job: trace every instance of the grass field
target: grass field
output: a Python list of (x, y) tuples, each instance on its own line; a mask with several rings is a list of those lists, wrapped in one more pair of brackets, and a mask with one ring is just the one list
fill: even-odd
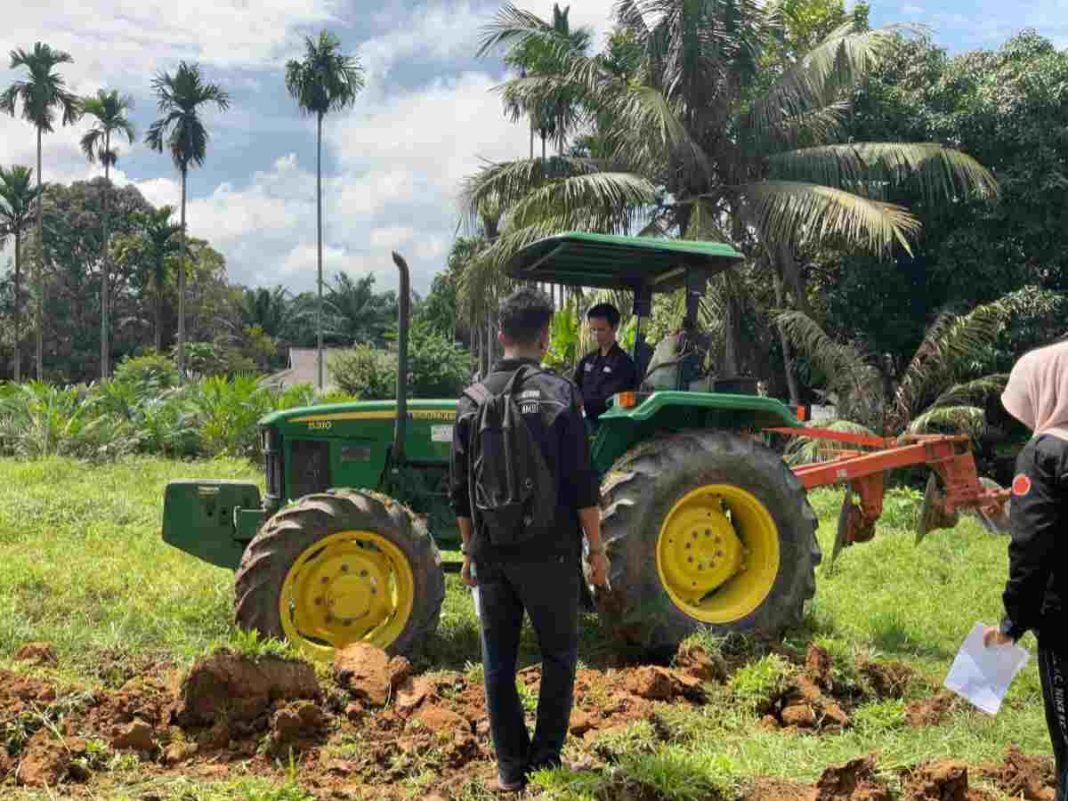
[[(18, 645), (35, 639), (54, 643), (61, 666), (49, 674), (62, 681), (114, 688), (153, 663), (186, 664), (215, 645), (233, 641), (231, 573), (199, 562), (162, 544), (159, 537), (162, 490), (167, 480), (186, 477), (261, 479), (258, 467), (239, 461), (182, 463), (151, 459), (133, 459), (116, 464), (91, 466), (63, 459), (32, 462), (0, 461), (0, 667), (20, 669), (11, 660)], [(882, 701), (857, 710), (855, 726), (840, 734), (798, 736), (760, 729), (740, 693), (725, 694), (723, 702), (665, 715), (670, 735), (650, 751), (640, 729), (616, 742), (619, 769), (645, 776), (664, 799), (698, 799), (712, 788), (730, 788), (755, 775), (812, 781), (825, 766), (876, 751), (883, 770), (948, 756), (976, 764), (996, 760), (1009, 742), (1037, 755), (1048, 751), (1037, 675), (1032, 664), (1013, 688), (997, 719), (960, 707), (938, 726), (917, 729), (904, 725), (903, 702)], [(991, 536), (966, 519), (952, 532), (937, 532), (917, 548), (911, 533), (917, 498), (899, 490), (890, 497), (875, 541), (846, 551), (833, 569), (820, 568), (818, 592), (803, 629), (790, 635), (789, 644), (820, 643), (844, 665), (856, 656), (905, 660), (933, 684), (940, 683), (962, 638), (977, 620), (996, 622), (1005, 572), (1005, 539)], [(416, 664), (419, 669), (461, 669), (478, 659), (476, 622), (469, 597), (451, 575), (440, 629)], [(160, 799), (305, 799), (305, 792), (285, 777), (230, 780), (216, 784), (192, 778), (173, 779), (151, 790)], [(543, 792), (550, 798), (596, 798), (604, 776), (543, 776)], [(830, 491), (814, 495), (825, 553), (829, 551), (840, 496)], [(135, 770), (117, 774), (102, 798), (145, 797)], [(593, 617), (588, 618), (581, 659), (598, 665), (607, 648)], [(759, 682), (761, 669), (773, 664), (766, 658), (746, 670), (745, 679)], [(1, 787), (3, 798), (62, 797), (29, 793)]]

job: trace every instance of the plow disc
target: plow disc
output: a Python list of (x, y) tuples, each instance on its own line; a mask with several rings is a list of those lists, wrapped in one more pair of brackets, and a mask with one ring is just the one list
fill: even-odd
[(775, 428), (768, 431), (789, 436), (822, 440), (831, 444), (834, 455), (828, 460), (794, 467), (793, 471), (806, 489), (843, 484), (846, 488), (832, 555), (832, 563), (843, 548), (874, 538), (876, 523), (882, 513), (886, 471), (926, 465), (931, 471), (917, 523), (917, 541), (921, 541), (931, 530), (955, 527), (961, 510), (974, 514), (989, 532), (1002, 532), (1008, 530), (1008, 504), (1011, 493), (990, 480), (979, 478), (968, 436), (910, 435), (895, 439), (815, 428)]

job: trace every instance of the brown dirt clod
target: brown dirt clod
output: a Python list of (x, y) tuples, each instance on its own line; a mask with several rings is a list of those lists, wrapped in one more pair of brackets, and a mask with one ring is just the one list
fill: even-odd
[(336, 680), (355, 697), (372, 706), (384, 706), (388, 701), (393, 684), (389, 658), (384, 650), (365, 643), (355, 643), (337, 651), (334, 661), (334, 672)]
[(282, 705), (273, 714), (271, 720), (271, 739), (274, 746), (311, 740), (317, 737), (328, 727), (329, 721), (326, 715), (318, 705), (309, 701), (298, 701)]
[(844, 765), (828, 767), (819, 778), (816, 787), (816, 801), (890, 801), (891, 796), (887, 787), (876, 779), (875, 762), (873, 755), (850, 761)]
[(1029, 756), (1020, 751), (1017, 747), (1011, 746), (1006, 751), (1002, 764), (985, 768), (982, 774), (990, 779), (1007, 795), (1014, 798), (1022, 798), (1028, 801), (1053, 801), (1055, 794), (1055, 780), (1053, 762), (1049, 758)]
[(15, 653), (14, 660), (37, 666), (55, 667), (59, 661), (52, 643), (45, 641), (34, 641), (23, 644)]
[(948, 691), (941, 691), (930, 697), (910, 703), (906, 708), (906, 720), (909, 726), (916, 728), (939, 725), (942, 721), (953, 709), (957, 704), (957, 697)]
[(209, 726), (221, 720), (250, 721), (265, 713), (271, 703), (280, 700), (305, 700), (321, 698), (321, 690), (313, 668), (305, 662), (274, 657), (251, 658), (225, 651), (221, 651), (196, 662), (178, 688), (178, 700), (175, 717), (180, 726), (186, 727)]
[(675, 666), (684, 673), (701, 681), (708, 682), (724, 681), (728, 673), (723, 657), (710, 655), (704, 648), (694, 643), (682, 643), (679, 648), (675, 658)]
[(86, 755), (86, 744), (83, 740), (76, 738), (61, 740), (57, 738), (47, 729), (43, 729), (31, 737), (24, 749), (16, 777), (16, 782), (21, 785), (31, 787), (41, 787), (54, 786), (67, 779), (77, 780), (85, 777), (80, 772), (71, 770), (74, 759)]
[(877, 698), (882, 699), (892, 698), (899, 699), (903, 697), (914, 676), (913, 669), (906, 664), (899, 662), (882, 662), (869, 661), (859, 664), (859, 671)]
[(805, 672), (808, 678), (823, 690), (830, 691), (833, 683), (832, 674), (832, 661), (830, 656), (824, 648), (814, 644), (810, 644), (806, 652), (805, 665)]
[(395, 691), (404, 684), (412, 677), (414, 672), (411, 664), (408, 659), (402, 656), (395, 656), (390, 658), (387, 667), (389, 672), (391, 689)]
[(816, 791), (812, 786), (771, 778), (760, 778), (755, 780), (746, 787), (743, 797), (743, 801), (815, 801)]
[(919, 766), (907, 774), (905, 797), (911, 801), (980, 801), (985, 795), (969, 787), (968, 767), (964, 763), (952, 761), (942, 761)]
[(135, 718), (134, 720), (115, 731), (111, 739), (111, 746), (117, 750), (130, 750), (140, 752), (146, 752), (154, 750), (156, 746), (155, 733), (152, 726), (140, 718)]
[(627, 691), (644, 699), (658, 701), (670, 701), (680, 697), (694, 698), (703, 695), (700, 680), (681, 672), (658, 666), (645, 666), (626, 673), (623, 685)]
[(435, 685), (431, 679), (424, 677), (417, 677), (409, 680), (398, 690), (395, 705), (398, 712), (403, 715), (407, 715), (419, 708), (422, 704), (435, 695)]

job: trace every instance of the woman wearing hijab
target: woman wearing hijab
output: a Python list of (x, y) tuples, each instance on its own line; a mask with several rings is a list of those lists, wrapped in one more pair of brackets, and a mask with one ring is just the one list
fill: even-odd
[(1057, 801), (1068, 801), (1068, 644), (1068, 616), (1064, 607), (1068, 595), (1068, 394), (1068, 341), (1029, 352), (1016, 363), (1001, 399), (1006, 410), (1032, 430), (1034, 435), (1018, 456), (1010, 506), (1011, 540), (1009, 547), (1009, 576), (1003, 596), (1005, 615), (999, 628), (989, 628), (984, 639), (988, 647), (1018, 641), (1029, 629), (1035, 632), (1038, 642), (1038, 660), (1047, 719), (1054, 750), (1058, 783)]

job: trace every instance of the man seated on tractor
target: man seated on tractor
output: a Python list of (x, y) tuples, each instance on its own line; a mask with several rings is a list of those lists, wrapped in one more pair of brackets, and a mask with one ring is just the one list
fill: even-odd
[(584, 357), (579, 363), (574, 374), (574, 381), (581, 390), (586, 418), (591, 428), (595, 427), (600, 416), (607, 408), (608, 399), (619, 392), (635, 390), (638, 380), (637, 370), (632, 359), (617, 343), (617, 331), (620, 320), (620, 312), (610, 303), (601, 303), (590, 308), (587, 313), (587, 324), (597, 343), (597, 349)]

